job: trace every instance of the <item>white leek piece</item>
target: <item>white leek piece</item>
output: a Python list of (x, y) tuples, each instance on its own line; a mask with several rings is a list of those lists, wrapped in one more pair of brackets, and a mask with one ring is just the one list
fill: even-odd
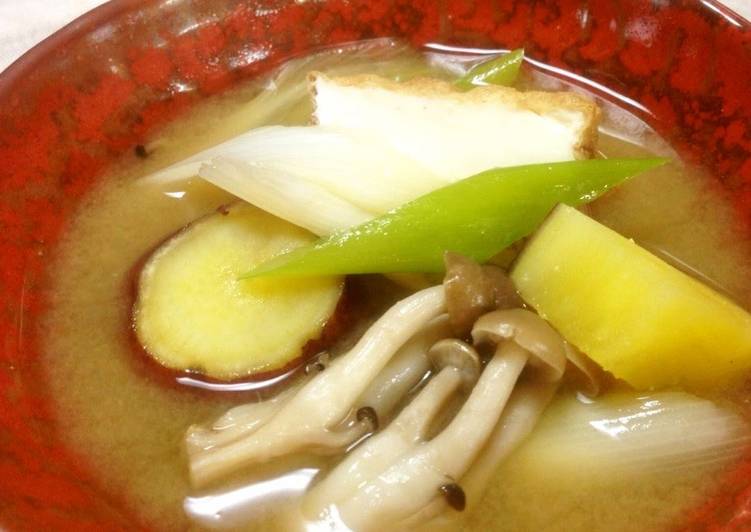
[(213, 149), (214, 153), (246, 162), (256, 168), (261, 168), (287, 175), (292, 179), (310, 182), (323, 188), (360, 208), (379, 214), (446, 184), (446, 180), (439, 179), (413, 160), (397, 152), (386, 144), (363, 135), (351, 132), (344, 132), (322, 127), (290, 127), (270, 126), (251, 131)]
[(359, 208), (335, 195), (319, 185), (306, 180), (297, 179), (288, 174), (253, 166), (242, 161), (224, 157), (218, 157), (200, 167), (200, 176), (221, 188), (278, 217), (305, 228), (317, 235), (326, 235), (341, 229), (357, 225), (371, 218), (372, 214)]
[(623, 476), (666, 472), (706, 466), (710, 464), (722, 465), (740, 454), (749, 444), (751, 436), (748, 426), (738, 415), (707, 400), (682, 392), (664, 392), (639, 396), (627, 393), (610, 394), (593, 401), (580, 401), (572, 397), (562, 399), (553, 403), (540, 422), (533, 436), (521, 450), (518, 461), (547, 475), (589, 475), (594, 474)]
[(356, 225), (442, 186), (448, 184), (411, 159), (397, 152), (385, 144), (358, 134), (342, 132), (320, 127), (291, 127), (271, 126), (256, 129), (208, 149), (163, 170), (150, 178), (154, 182), (167, 183), (187, 179), (197, 174), (208, 181), (257, 206), (291, 222), (307, 228), (320, 235)]
[(388, 145), (361, 133), (338, 131), (330, 128), (269, 126), (254, 129), (196, 154), (157, 173), (151, 179), (165, 183), (185, 179), (198, 174), (201, 165), (220, 157), (244, 162), (256, 167), (279, 172), (292, 178), (310, 182), (328, 190), (353, 204), (378, 214), (445, 184), (446, 180), (439, 179), (412, 159), (400, 154)]

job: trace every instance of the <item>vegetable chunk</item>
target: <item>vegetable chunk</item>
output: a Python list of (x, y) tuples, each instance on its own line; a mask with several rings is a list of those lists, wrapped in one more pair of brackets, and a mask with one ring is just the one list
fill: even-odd
[(158, 248), (141, 271), (138, 298), (134, 313), (134, 326), (137, 336), (147, 352), (163, 365), (173, 369), (197, 371), (218, 379), (228, 380), (256, 373), (279, 370), (303, 354), (303, 348), (308, 341), (319, 337), (325, 324), (334, 311), (343, 289), (342, 277), (314, 277), (280, 280), (267, 279), (241, 280), (237, 277), (250, 263), (258, 264), (280, 253), (311, 242), (313, 235), (248, 204), (236, 204), (224, 212), (211, 215), (196, 222)]
[(748, 425), (737, 413), (685, 392), (667, 391), (647, 394), (628, 392), (611, 393), (585, 403), (570, 395), (561, 395), (548, 409), (528, 442), (517, 456), (518, 464), (529, 469), (529, 474), (546, 478), (585, 478), (590, 481), (602, 478), (638, 480), (650, 472), (667, 473), (704, 467), (711, 463), (718, 467), (731, 461), (743, 453), (751, 439)]
[(727, 298), (664, 262), (629, 240), (568, 206), (560, 205), (537, 232), (520, 256), (511, 274), (521, 295), (569, 340), (606, 369), (638, 389), (660, 388), (678, 385), (695, 390), (705, 390), (738, 382), (751, 368), (751, 316)]

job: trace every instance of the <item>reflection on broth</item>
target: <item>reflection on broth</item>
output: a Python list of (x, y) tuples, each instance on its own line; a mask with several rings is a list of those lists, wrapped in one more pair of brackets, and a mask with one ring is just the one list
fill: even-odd
[[(65, 440), (89, 465), (105, 491), (118, 497), (149, 526), (161, 530), (245, 529), (288, 530), (334, 527), (361, 519), (356, 507), (366, 495), (327, 509), (317, 523), (302, 495), (337, 492), (343, 457), (332, 450), (319, 454), (303, 446), (244, 467), (241, 462), (226, 475), (210, 473), (192, 488), (188, 467), (203, 452), (183, 443), (187, 431), (198, 431), (195, 439), (217, 437), (210, 424), (241, 415), (242, 405), (277, 393), (260, 389), (246, 375), (224, 385), (195, 374), (171, 373), (167, 380), (136, 360), (131, 325), (133, 294), (128, 290), (133, 266), (181, 229), (237, 198), (197, 177), (187, 180), (141, 178), (250, 129), (267, 125), (301, 125), (309, 122), (312, 109), (305, 79), (311, 69), (333, 76), (370, 73), (403, 80), (425, 75), (448, 80), (467, 69), (468, 57), (433, 49), (425, 55), (385, 40), (293, 61), (274, 76), (211, 101), (173, 125), (110, 174), (81, 207), (59, 249), (50, 276), (54, 304), (44, 324), (45, 362)], [(543, 415), (547, 397), (539, 403), (540, 423), (523, 445), (496, 451), (504, 460), (495, 474), (476, 466), (457, 484), (471, 511), (419, 514), (410, 524), (429, 522), (428, 529), (507, 530), (663, 530), (712, 490), (715, 478), (747, 444), (748, 430), (724, 388), (707, 391), (704, 400), (680, 391), (635, 392), (611, 376), (601, 381), (607, 392), (602, 398), (586, 399), (566, 378)], [(734, 225), (732, 209), (701, 171), (676, 161), (637, 176), (581, 210), (751, 310), (751, 245)], [(386, 367), (395, 375), (413, 371), (397, 394), (379, 404), (377, 390), (366, 399), (375, 419), (364, 419), (354, 405), (341, 431), (365, 427), (346, 447), (371, 436), (345, 459), (354, 464), (369, 442), (375, 446), (395, 418), (440, 386), (438, 369), (427, 379), (428, 365), (416, 367), (406, 355)], [(401, 279), (372, 275), (355, 280), (358, 308), (347, 331), (337, 336), (330, 350), (334, 360), (341, 358), (389, 307), (416, 291)], [(604, 102), (604, 121), (595, 151), (606, 159), (671, 154), (671, 150), (647, 126), (623, 109)], [(449, 434), (452, 417), (471, 394), (446, 378), (446, 408), (424, 432)], [(271, 374), (270, 380), (293, 394), (311, 380), (330, 371), (329, 362), (321, 358), (321, 367), (293, 374)], [(557, 90), (565, 83), (538, 68), (523, 70), (520, 87)], [(516, 388), (509, 388), (511, 410), (533, 380), (527, 369)], [(632, 416), (645, 416), (661, 433), (640, 431)], [(476, 464), (494, 464), (491, 447), (481, 445)], [(669, 430), (674, 423), (692, 432), (688, 442)], [(668, 450), (685, 445), (696, 451), (683, 456)], [(431, 285), (434, 279), (411, 276), (410, 283)], [(625, 466), (618, 453), (640, 457)], [(447, 332), (425, 341), (424, 351)], [(431, 324), (437, 330), (449, 330), (449, 323)], [(500, 419), (514, 427), (509, 411)], [(520, 441), (531, 427), (518, 427)], [(488, 491), (473, 490), (471, 479)], [(458, 336), (469, 340), (469, 326)], [(652, 436), (668, 447), (653, 446)], [(694, 415), (707, 423), (693, 425)], [(480, 351), (486, 361), (494, 354)]]

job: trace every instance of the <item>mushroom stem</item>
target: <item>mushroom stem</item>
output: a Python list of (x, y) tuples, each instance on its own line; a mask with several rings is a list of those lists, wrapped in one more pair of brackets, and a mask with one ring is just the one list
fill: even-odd
[(328, 452), (340, 450), (370, 431), (370, 424), (365, 420), (346, 430), (344, 436), (335, 434), (336, 428), (342, 425), (355, 408), (355, 403), (367, 386), (400, 347), (426, 324), (444, 311), (445, 300), (442, 285), (420, 291), (397, 303), (369, 328), (358, 343), (346, 354), (333, 361), (327, 370), (316, 375), (302, 386), (275, 414), (248, 435), (220, 447), (214, 447), (191, 455), (191, 475), (195, 486), (203, 485), (246, 465), (305, 450)]
[[(447, 477), (458, 480), (467, 470), (486, 441), (502, 412), (529, 357), (528, 352), (513, 342), (504, 342), (498, 346), (494, 356), (487, 365), (473, 392), (448, 427), (432, 440), (425, 448), (426, 455), (435, 452), (441, 468)], [(461, 453), (440, 453), (439, 449), (463, 449)]]
[(462, 483), (467, 497), (467, 507), (471, 508), (478, 504), (488, 482), (495, 473), (502, 461), (510, 455), (526, 438), (533, 430), (558, 388), (558, 383), (519, 382), (511, 396), (500, 420), (490, 437), (487, 444), (478, 458), (462, 479)]
[[(466, 498), (466, 508), (471, 509), (479, 504), (486, 487), (502, 462), (527, 438), (536, 425), (559, 386), (559, 382), (546, 383), (535, 380), (524, 380), (517, 384), (500, 419), (482, 452), (461, 480)], [(451, 524), (445, 511), (450, 507), (444, 497), (437, 497), (428, 505), (402, 523), (407, 529), (422, 524), (426, 530), (451, 529)], [(585, 393), (594, 397), (599, 391), (599, 378), (597, 366), (574, 347), (564, 342), (564, 349), (569, 363), (575, 368)]]
[(427, 373), (430, 369), (430, 363), (426, 355), (427, 351), (435, 342), (450, 335), (450, 326), (448, 320), (448, 316), (444, 314), (434, 319), (421, 331), (407, 341), (371, 383), (356, 403), (374, 408), (380, 418), (386, 418), (406, 395), (425, 378)]
[(249, 403), (232, 408), (215, 421), (209, 428), (198, 425), (194, 425), (189, 428), (186, 435), (186, 448), (189, 456), (220, 446), (225, 445), (250, 434), (262, 426), (281, 409), (283, 405), (300, 387), (302, 383), (295, 383), (275, 397), (265, 401)]
[(366, 441), (346, 458), (309, 496), (307, 506), (315, 516), (322, 516), (325, 508), (350, 496), (359, 486), (373, 478), (424, 439), (432, 423), (446, 402), (461, 386), (467, 390), (477, 381), (481, 368), (480, 358), (474, 348), (457, 339), (444, 339), (435, 343), (429, 350), (426, 357), (438, 372), (402, 411), (386, 430)]
[[(537, 382), (519, 382), (516, 386), (500, 419), (479, 456), (461, 480), (466, 500), (466, 508), (470, 510), (479, 504), (486, 487), (500, 465), (530, 434), (558, 388), (558, 383), (544, 384)], [(449, 505), (444, 497), (436, 497), (432, 502), (401, 523), (406, 528), (412, 528), (421, 525), (426, 530), (451, 530), (450, 516), (447, 512)]]
[(498, 348), (495, 355), (487, 365), (472, 393), (459, 412), (451, 422), (438, 436), (403, 453), (376, 477), (360, 485), (353, 495), (337, 505), (339, 514), (346, 524), (353, 530), (366, 530), (375, 524), (395, 523), (403, 520), (430, 503), (440, 492), (440, 486), (456, 481), (464, 474), (494, 428), (519, 376), (529, 357), (527, 351), (512, 342), (503, 342)]
[[(542, 387), (553, 390), (562, 377), (566, 363), (566, 353), (562, 339), (547, 323), (534, 313), (520, 309), (492, 311), (477, 320), (472, 330), (473, 339), (480, 344), (489, 344), (494, 347), (494, 353), (465, 403), (446, 427), (430, 441), (414, 441), (400, 440), (402, 444), (373, 464), (358, 464), (368, 459), (367, 452), (344, 462), (348, 469), (338, 468), (332, 472), (333, 483), (342, 482), (346, 489), (327, 488), (341, 499), (327, 501), (335, 506), (340, 518), (353, 530), (366, 530), (387, 525), (400, 526), (429, 519), (449, 503), (454, 510), (463, 508), (468, 498), (462, 485), (465, 480), (478, 484), (487, 480), (474, 474), (464, 479), (483, 448), (489, 453), (484, 469), (506, 456), (531, 429), (546, 401), (512, 403), (505, 422), (501, 420), (510, 397), (523, 370), (528, 367)], [(472, 348), (459, 340), (440, 340), (428, 353), (430, 359), (444, 365), (452, 365), (468, 376), (473, 375)], [(392, 429), (390, 425), (378, 438), (368, 443), (387, 442)], [(369, 472), (352, 481), (347, 476), (354, 468)]]
[(372, 479), (401, 455), (424, 438), (428, 428), (449, 397), (458, 390), (462, 382), (462, 378), (458, 370), (448, 367), (439, 372), (402, 411), (387, 429), (365, 441), (348, 455), (327, 477), (313, 488), (305, 498), (305, 512), (312, 516), (321, 517), (326, 508), (348, 497), (364, 482)]
[(566, 354), (569, 364), (574, 367), (576, 371), (568, 373), (584, 394), (590, 397), (596, 397), (600, 392), (601, 385), (600, 383), (603, 378), (604, 372), (596, 363), (571, 344), (565, 341), (565, 346)]

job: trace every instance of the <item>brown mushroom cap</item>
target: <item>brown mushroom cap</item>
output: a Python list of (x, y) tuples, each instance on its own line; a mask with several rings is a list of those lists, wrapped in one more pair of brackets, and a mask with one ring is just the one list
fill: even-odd
[(479, 377), (481, 370), (481, 363), (480, 358), (475, 349), (470, 345), (458, 339), (444, 339), (435, 343), (429, 350), (427, 355), (433, 366), (436, 370), (440, 370), (446, 367), (454, 367), (459, 371), (462, 378), (463, 386), (466, 389), (470, 388), (475, 384)]
[(519, 307), (523, 305), (523, 301), (517, 292), (513, 283), (503, 270), (495, 266), (483, 266), (472, 260), (460, 254), (451, 252), (444, 252), (444, 261), (446, 273), (443, 283), (446, 297), (446, 305), (452, 327), (457, 335), (462, 336), (468, 335), (474, 322), (483, 314), (492, 310)]
[(495, 310), (478, 319), (472, 330), (472, 336), (476, 344), (498, 344), (504, 341), (512, 341), (530, 353), (529, 363), (538, 370), (541, 377), (547, 381), (557, 381), (562, 377), (566, 366), (566, 352), (563, 339), (549, 324), (535, 313), (522, 309)]

